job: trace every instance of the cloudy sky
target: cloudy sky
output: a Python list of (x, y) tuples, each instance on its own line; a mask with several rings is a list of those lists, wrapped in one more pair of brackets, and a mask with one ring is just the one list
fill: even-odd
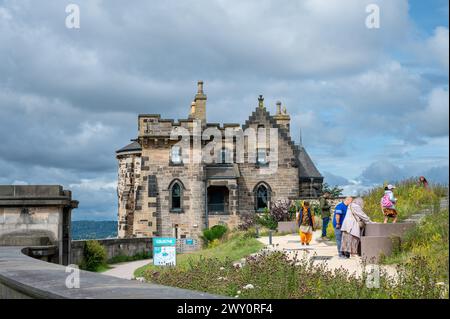
[[(372, 185), (421, 174), (436, 182), (448, 182), (449, 122), (449, 54), (448, 1), (396, 0), (299, 0), (277, 1), (203, 0), (133, 1), (132, 5), (120, 0), (59, 1), (0, 1), (0, 184), (61, 184), (72, 190), (81, 205), (74, 214), (74, 219), (115, 219), (117, 214), (115, 150), (127, 144), (137, 133), (137, 114), (142, 113), (162, 113), (164, 118), (186, 118), (198, 81), (203, 79), (208, 96), (207, 115), (210, 122), (244, 122), (257, 104), (257, 96), (263, 93), (268, 110), (274, 112), (276, 100), (281, 100), (291, 115), (293, 137), (298, 143), (301, 129), (303, 143), (328, 183), (343, 185), (347, 194), (361, 191)], [(78, 4), (80, 9), (80, 29), (67, 29), (65, 7), (71, 3)], [(376, 3), (380, 9), (380, 29), (366, 28), (366, 5)]]

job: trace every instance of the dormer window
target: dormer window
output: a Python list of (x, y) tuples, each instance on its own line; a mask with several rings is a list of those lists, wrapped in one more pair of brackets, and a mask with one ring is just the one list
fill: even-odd
[(174, 164), (182, 164), (181, 147), (178, 145), (173, 145), (171, 149), (171, 163)]

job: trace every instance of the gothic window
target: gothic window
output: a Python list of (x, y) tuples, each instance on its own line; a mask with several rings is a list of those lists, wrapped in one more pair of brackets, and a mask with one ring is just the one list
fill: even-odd
[(183, 191), (184, 187), (183, 186), (179, 180), (175, 180), (171, 185), (169, 188), (170, 196), (170, 211), (179, 213), (182, 212), (182, 203)]
[(264, 209), (269, 207), (270, 194), (270, 190), (269, 189), (266, 185), (262, 184), (261, 184), (256, 188), (255, 195), (255, 207), (257, 212), (262, 212)]

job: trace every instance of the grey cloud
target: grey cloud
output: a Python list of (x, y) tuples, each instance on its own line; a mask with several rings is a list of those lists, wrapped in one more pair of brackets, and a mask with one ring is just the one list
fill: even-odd
[(324, 182), (329, 184), (331, 186), (336, 186), (334, 185), (341, 186), (351, 184), (347, 178), (330, 173), (330, 172), (325, 171), (323, 172), (324, 178)]
[(360, 178), (365, 184), (382, 184), (385, 182), (392, 182), (399, 181), (407, 177), (409, 173), (402, 168), (395, 165), (388, 161), (384, 160), (382, 161), (378, 161), (371, 164), (362, 171)]
[[(78, 212), (79, 216), (115, 216), (115, 193), (111, 186), (116, 174), (115, 151), (137, 135), (136, 119), (137, 113), (161, 113), (164, 118), (186, 118), (195, 90), (195, 81), (204, 79), (208, 102), (208, 117), (210, 121), (243, 123), (256, 106), (258, 94), (265, 94), (267, 108), (273, 113), (276, 100), (282, 100), (292, 117), (292, 135), (297, 141), (301, 127), (305, 145), (315, 161), (329, 163), (337, 157), (352, 161), (354, 144), (374, 136), (403, 139), (415, 143), (426, 143), (428, 137), (448, 135), (448, 129), (440, 116), (441, 107), (435, 108), (431, 98), (433, 90), (449, 78), (434, 66), (430, 74), (439, 76), (439, 84), (393, 60), (390, 51), (401, 48), (412, 36), (407, 1), (378, 1), (383, 11), (383, 27), (375, 32), (364, 26), (366, 0), (326, 1), (289, 1), (281, 3), (274, 1), (170, 1), (161, 2), (135, 1), (132, 6), (120, 1), (79, 1), (81, 12), (81, 30), (68, 30), (64, 25), (66, 3), (58, 1), (0, 1), (0, 137), (0, 183), (61, 183), (72, 187), (83, 203)], [(434, 114), (423, 121), (415, 121), (423, 111)], [(388, 125), (393, 114), (396, 125)], [(89, 183), (97, 185), (99, 189), (88, 188)], [(369, 171), (366, 178), (377, 179)]]
[(445, 184), (449, 185), (449, 166), (443, 166), (439, 167), (433, 167), (420, 174), (426, 177), (429, 182), (436, 183)]

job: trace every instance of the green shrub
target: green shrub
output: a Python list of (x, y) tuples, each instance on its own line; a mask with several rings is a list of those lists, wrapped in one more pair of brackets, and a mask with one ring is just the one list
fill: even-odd
[(256, 221), (260, 226), (265, 227), (271, 230), (276, 230), (278, 226), (278, 222), (277, 221), (271, 213), (270, 215), (270, 210), (267, 208), (265, 208), (263, 212), (260, 216), (257, 216), (257, 220)]
[(124, 254), (120, 254), (116, 256), (113, 257), (107, 261), (108, 264), (112, 264), (140, 260), (152, 258), (152, 251), (146, 252), (142, 251), (144, 252), (140, 252), (132, 256), (128, 256)]
[(207, 229), (204, 229), (202, 238), (207, 246), (210, 242), (211, 242), (217, 239), (218, 240), (222, 238), (228, 230), (226, 226), (222, 225), (219, 224)]
[(105, 248), (96, 240), (88, 240), (84, 247), (84, 252), (82, 265), (80, 267), (85, 270), (92, 271), (97, 271), (101, 267), (106, 265), (106, 260), (107, 256)]
[[(441, 196), (444, 191), (444, 187), (440, 186), (432, 186), (427, 189), (418, 185), (416, 179), (409, 179), (397, 183), (394, 192), (395, 196), (398, 200), (396, 205), (399, 220), (403, 220), (416, 213), (423, 208), (432, 208), (438, 205)], [(384, 186), (380, 186), (372, 189), (364, 195), (364, 210), (373, 221), (379, 222), (383, 221), (384, 217), (380, 205), (380, 201), (384, 193)]]
[(385, 258), (384, 263), (407, 263), (416, 258), (423, 258), (430, 269), (426, 269), (436, 274), (443, 282), (448, 282), (449, 266), (449, 210), (443, 210), (433, 213), (425, 217), (419, 225), (407, 232), (401, 243), (401, 249), (390, 256)]
[[(421, 258), (414, 259), (398, 268), (399, 279), (395, 280), (381, 269), (380, 274), (379, 289), (370, 288), (366, 283), (367, 273), (358, 278), (342, 268), (331, 270), (323, 263), (316, 265), (304, 258), (293, 262), (285, 252), (271, 252), (267, 251), (258, 256), (248, 257), (242, 268), (233, 267), (233, 259), (204, 258), (191, 261), (189, 269), (172, 268), (162, 272), (146, 272), (146, 278), (155, 283), (189, 289), (242, 298), (250, 298), (289, 299), (293, 298), (306, 299), (334, 299), (338, 298), (353, 299), (425, 299), (448, 298), (447, 286), (436, 281), (435, 273), (428, 271), (428, 262)], [(242, 289), (248, 284), (252, 284), (255, 289)]]

